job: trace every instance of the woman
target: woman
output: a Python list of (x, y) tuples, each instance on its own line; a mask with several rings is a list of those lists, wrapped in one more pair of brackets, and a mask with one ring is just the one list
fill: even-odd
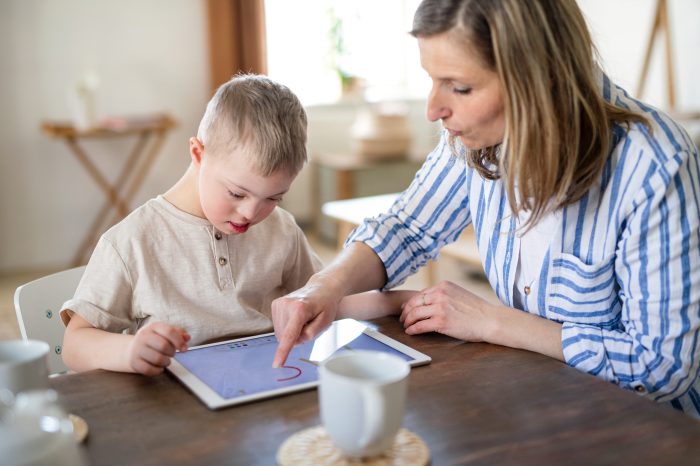
[(408, 188), (385, 215), (367, 221), (348, 237), (345, 250), (331, 265), (311, 278), (305, 287), (273, 303), (273, 320), (280, 345), (274, 362), (281, 365), (294, 343), (308, 339), (330, 324), (341, 296), (374, 288), (391, 289), (439, 253), (439, 248), (455, 240), (466, 226), (473, 223), (484, 270), (502, 305), (491, 305), (463, 288), (446, 282), (419, 292), (404, 303), (401, 319), (408, 335), (435, 331), (469, 341), (483, 341), (538, 352), (696, 416), (700, 415), (699, 351), (700, 305), (700, 172), (698, 152), (685, 132), (664, 114), (628, 96), (597, 68), (587, 26), (574, 0), (424, 0), (416, 12), (412, 33), (418, 40), (421, 62), (434, 83), (428, 99), (428, 119), (441, 120), (445, 128), (439, 143)]

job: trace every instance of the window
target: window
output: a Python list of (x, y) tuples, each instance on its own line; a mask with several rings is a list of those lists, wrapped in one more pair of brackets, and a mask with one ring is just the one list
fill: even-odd
[(296, 93), (305, 105), (339, 102), (343, 97), (343, 80), (365, 83), (359, 93), (368, 101), (396, 100), (426, 97), (431, 82), (420, 66), (416, 40), (408, 34), (419, 0), (329, 0), (321, 2), (312, 0), (265, 0), (268, 56), (268, 70), (270, 77), (287, 85)]

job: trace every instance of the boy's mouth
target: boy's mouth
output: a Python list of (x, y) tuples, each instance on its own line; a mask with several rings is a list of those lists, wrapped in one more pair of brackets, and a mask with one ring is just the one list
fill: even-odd
[(245, 233), (249, 227), (250, 223), (243, 224), (239, 224), (229, 221), (227, 222), (229, 226), (229, 227), (233, 233)]

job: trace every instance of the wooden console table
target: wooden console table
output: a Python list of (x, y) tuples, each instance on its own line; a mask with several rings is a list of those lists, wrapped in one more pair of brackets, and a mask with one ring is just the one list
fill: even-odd
[[(165, 114), (123, 118), (111, 118), (104, 121), (100, 126), (84, 130), (76, 128), (70, 123), (47, 121), (42, 124), (42, 131), (50, 137), (64, 140), (74, 155), (105, 195), (106, 199), (81, 243), (72, 261), (72, 266), (82, 265), (86, 262), (100, 234), (107, 228), (123, 218), (130, 212), (129, 203), (142, 184), (154, 161), (164, 141), (167, 131), (176, 126), (175, 119)], [(103, 139), (136, 136), (137, 140), (115, 181), (111, 183), (92, 161), (86, 152), (79, 144), (79, 140), (92, 139)], [(114, 215), (108, 219), (108, 215), (114, 209)]]

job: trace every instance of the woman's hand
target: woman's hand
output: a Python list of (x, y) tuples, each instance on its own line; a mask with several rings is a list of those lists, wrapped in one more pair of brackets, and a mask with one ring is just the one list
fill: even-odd
[(404, 304), (400, 319), (404, 326), (406, 333), (411, 335), (429, 332), (437, 332), (467, 341), (489, 341), (489, 335), (493, 332), (496, 322), (497, 307), (492, 305), (483, 299), (459, 286), (446, 280), (435, 286), (425, 289), (411, 298)]
[(339, 302), (343, 298), (343, 294), (333, 290), (337, 289), (326, 281), (312, 278), (306, 285), (298, 290), (273, 301), (271, 307), (274, 330), (279, 343), (273, 362), (273, 367), (281, 367), (285, 362), (293, 346), (310, 340), (331, 324), (338, 311)]
[(190, 335), (183, 329), (160, 322), (154, 322), (138, 330), (129, 344), (127, 353), (129, 367), (135, 372), (150, 376), (161, 374), (168, 365), (177, 350), (187, 351), (187, 343), (190, 339)]

